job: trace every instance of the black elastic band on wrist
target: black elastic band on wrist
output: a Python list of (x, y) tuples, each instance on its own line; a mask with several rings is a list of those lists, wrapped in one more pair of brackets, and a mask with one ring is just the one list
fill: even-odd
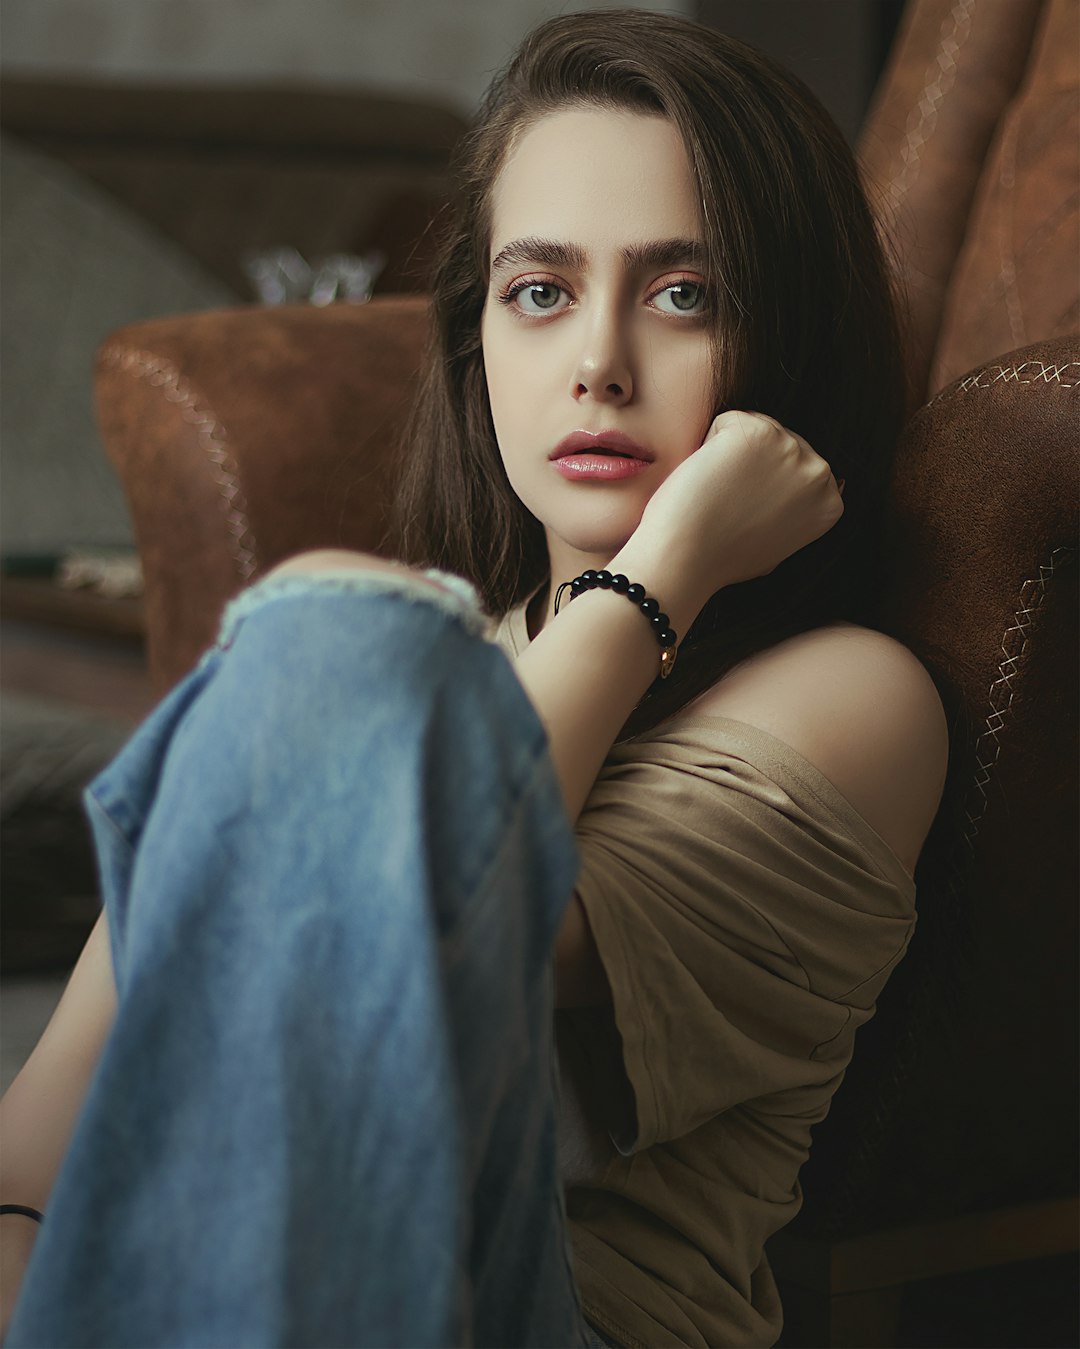
[(597, 571), (589, 569), (571, 581), (560, 583), (555, 595), (554, 612), (558, 613), (563, 592), (569, 587), (571, 600), (588, 590), (599, 588), (608, 589), (625, 596), (638, 607), (650, 622), (661, 650), (660, 665), (660, 678), (667, 678), (673, 670), (677, 651), (678, 636), (670, 626), (668, 616), (662, 612), (658, 601), (648, 596), (643, 586), (631, 582), (621, 573), (613, 574), (606, 570)]
[(37, 1209), (27, 1206), (15, 1204), (2, 1204), (0, 1207), (0, 1216), (7, 1214), (16, 1214), (30, 1218), (39, 1223), (43, 1222), (43, 1213)]

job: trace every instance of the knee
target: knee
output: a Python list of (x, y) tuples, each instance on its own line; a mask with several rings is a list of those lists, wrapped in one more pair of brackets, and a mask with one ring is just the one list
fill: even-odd
[[(543, 731), (505, 655), (477, 634), (483, 615), (462, 613), (462, 600), (405, 568), (406, 587), (370, 575), (362, 569), (325, 571), (320, 567), (284, 575), (284, 582), (254, 587), (239, 598), (236, 610), (223, 626), (223, 658), (203, 699), (203, 729), (246, 761), (278, 766), (283, 773), (340, 760), (373, 766), (377, 749), (397, 747), (403, 757), (410, 742), (425, 755), (435, 746), (452, 745), (464, 768), (493, 755), (532, 758), (543, 739)], [(330, 556), (322, 552), (301, 555), (298, 562)]]
[(267, 573), (263, 580), (288, 575), (317, 575), (321, 573), (339, 574), (342, 570), (406, 576), (415, 579), (418, 584), (435, 585), (427, 577), (403, 564), (371, 553), (342, 549), (323, 548), (305, 551), (295, 555), (278, 564)]

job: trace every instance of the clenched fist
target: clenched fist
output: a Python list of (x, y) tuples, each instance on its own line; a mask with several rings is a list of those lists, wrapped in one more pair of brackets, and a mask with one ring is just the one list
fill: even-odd
[(828, 464), (801, 438), (763, 414), (729, 410), (716, 417), (701, 448), (678, 466), (656, 491), (645, 507), (639, 526), (617, 558), (620, 571), (635, 568), (651, 577), (670, 608), (697, 611), (721, 587), (770, 573), (788, 557), (827, 532), (843, 515), (841, 492)]

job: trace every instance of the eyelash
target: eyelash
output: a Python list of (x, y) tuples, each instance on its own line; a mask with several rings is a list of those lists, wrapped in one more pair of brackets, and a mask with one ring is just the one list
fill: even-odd
[[(543, 319), (544, 315), (527, 313), (514, 306), (514, 301), (519, 294), (534, 287), (545, 285), (551, 285), (565, 294), (569, 294), (568, 288), (551, 276), (538, 275), (518, 279), (508, 284), (496, 297), (498, 302), (508, 307), (517, 318), (527, 322), (535, 322)], [(682, 316), (687, 320), (701, 318), (708, 310), (708, 293), (703, 282), (688, 275), (665, 283), (646, 297), (650, 301), (667, 291), (686, 285), (700, 286), (705, 292), (703, 308)], [(675, 318), (675, 315), (664, 313), (665, 318)], [(552, 314), (562, 311), (553, 309)]]

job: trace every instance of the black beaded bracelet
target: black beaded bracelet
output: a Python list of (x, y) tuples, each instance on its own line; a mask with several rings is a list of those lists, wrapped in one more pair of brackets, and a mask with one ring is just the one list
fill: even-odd
[(660, 677), (667, 678), (672, 672), (676, 659), (678, 636), (670, 626), (668, 616), (662, 612), (658, 601), (648, 596), (642, 585), (630, 582), (625, 575), (604, 570), (589, 569), (569, 582), (563, 582), (556, 591), (554, 613), (558, 613), (563, 592), (569, 587), (571, 600), (588, 590), (600, 588), (624, 595), (639, 608), (649, 621), (661, 648)]
[(28, 1217), (39, 1223), (43, 1222), (43, 1213), (36, 1209), (28, 1206), (13, 1204), (2, 1204), (0, 1207), (0, 1216), (7, 1214), (15, 1214)]

